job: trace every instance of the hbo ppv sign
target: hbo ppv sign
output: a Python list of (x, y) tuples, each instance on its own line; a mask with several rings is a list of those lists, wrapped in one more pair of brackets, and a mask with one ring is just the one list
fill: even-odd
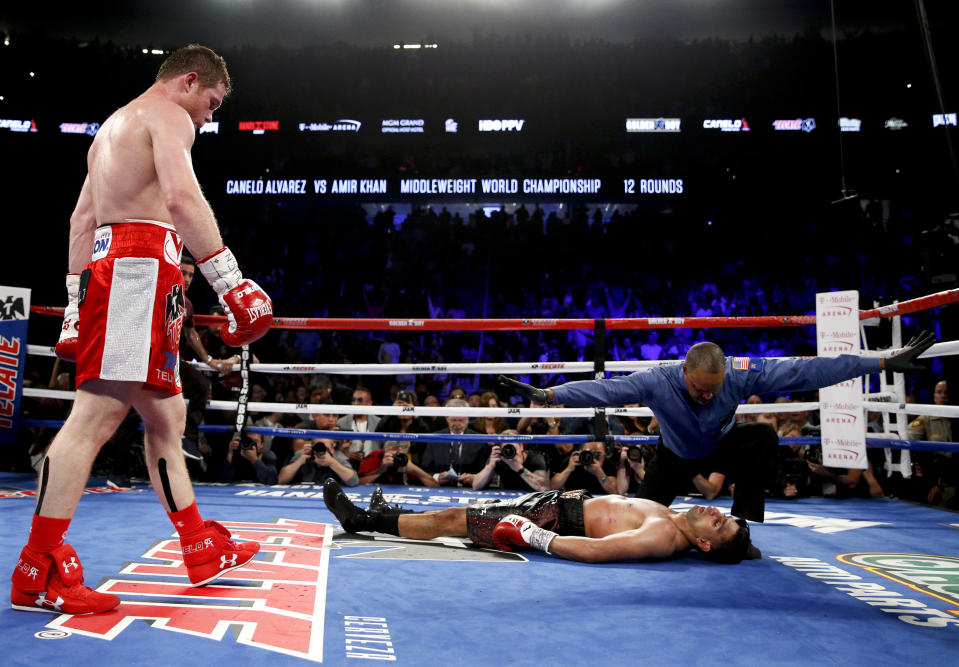
[(521, 119), (481, 119), (478, 123), (478, 128), (480, 132), (521, 132), (525, 124), (525, 120)]

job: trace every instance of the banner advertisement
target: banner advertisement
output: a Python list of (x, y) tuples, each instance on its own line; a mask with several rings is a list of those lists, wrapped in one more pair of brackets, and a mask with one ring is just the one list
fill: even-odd
[(0, 445), (14, 444), (17, 440), (23, 377), (27, 350), (27, 333), (31, 294), (30, 289), (0, 286)]
[[(856, 377), (841, 383), (820, 389), (820, 412), (823, 465), (829, 467), (867, 469), (865, 436), (866, 432), (863, 408), (862, 377)], [(860, 354), (861, 350), (859, 331), (859, 296), (856, 290), (821, 293), (816, 296), (816, 315), (817, 355), (823, 357), (836, 356), (840, 354)]]

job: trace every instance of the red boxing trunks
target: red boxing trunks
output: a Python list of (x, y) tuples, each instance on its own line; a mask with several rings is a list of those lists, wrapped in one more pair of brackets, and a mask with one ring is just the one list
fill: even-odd
[(476, 546), (487, 548), (495, 548), (492, 543), (492, 532), (497, 523), (507, 515), (517, 514), (531, 521), (542, 528), (556, 532), (561, 535), (585, 536), (583, 509), (584, 500), (591, 497), (590, 492), (583, 490), (567, 491), (553, 490), (551, 491), (535, 492), (511, 499), (492, 499), (485, 502), (477, 502), (467, 506), (467, 534)]
[(79, 293), (80, 321), (77, 360), (77, 387), (89, 379), (140, 382), (147, 388), (171, 395), (181, 393), (179, 370), (179, 343), (185, 312), (183, 281), (180, 266), (183, 242), (171, 224), (154, 221), (127, 219), (120, 223), (107, 223), (96, 229), (92, 260), (81, 275)]

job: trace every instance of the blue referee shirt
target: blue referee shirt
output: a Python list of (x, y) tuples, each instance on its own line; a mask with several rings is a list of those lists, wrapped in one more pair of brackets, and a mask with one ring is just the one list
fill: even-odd
[(782, 360), (760, 358), (726, 357), (724, 381), (717, 395), (705, 405), (694, 402), (686, 390), (681, 364), (657, 367), (610, 379), (572, 382), (552, 388), (555, 402), (569, 407), (618, 406), (633, 403), (646, 403), (659, 421), (663, 444), (683, 459), (693, 459), (708, 456), (715, 448), (720, 438), (733, 428), (735, 411), (739, 403), (750, 395), (771, 392), (809, 390), (832, 385), (854, 377), (880, 372), (880, 359), (851, 355)]

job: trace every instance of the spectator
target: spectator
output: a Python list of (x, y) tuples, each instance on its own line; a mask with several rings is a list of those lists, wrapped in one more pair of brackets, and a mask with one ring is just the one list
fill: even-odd
[[(292, 453), (284, 466), (279, 472), (278, 484), (297, 483), (304, 480), (319, 483), (336, 474), (345, 485), (354, 486), (358, 483), (358, 479), (345, 454), (337, 449), (332, 440), (308, 438), (294, 438), (292, 445)], [(317, 412), (311, 414), (309, 419), (298, 422), (294, 428), (309, 430), (332, 431), (336, 430), (338, 415), (327, 412)], [(330, 398), (318, 400), (319, 405), (333, 405)]]
[[(191, 358), (211, 366), (223, 377), (232, 370), (233, 359), (214, 358), (208, 351), (194, 325), (194, 308), (192, 302), (185, 293), (191, 285), (195, 274), (195, 262), (192, 257), (184, 255), (181, 259), (180, 268), (184, 284), (184, 317), (180, 335), (181, 344), (180, 348), (179, 371), (183, 397), (187, 405), (186, 419), (183, 437), (184, 456), (202, 465), (203, 458), (199, 448), (199, 426), (203, 421), (208, 398), (211, 388), (211, 381), (189, 362)], [(195, 470), (197, 463), (191, 463), (190, 467)]]
[[(752, 414), (737, 414), (737, 421), (747, 423), (756, 422), (758, 415), (754, 413)], [(753, 394), (748, 397), (745, 402), (747, 405), (758, 404), (762, 404), (762, 400), (760, 396)]]
[[(428, 433), (432, 432), (422, 418), (409, 414), (402, 414), (398, 415), (390, 415), (381, 420), (376, 428), (377, 432), (390, 433)], [(415, 403), (415, 397), (412, 392), (399, 391), (393, 405), (397, 407), (413, 407)], [(411, 445), (410, 456), (418, 465), (422, 465), (423, 451), (427, 443), (416, 442)]]
[[(795, 425), (800, 429), (800, 433), (804, 435), (808, 435), (812, 433), (818, 433), (819, 429), (810, 422), (810, 415), (809, 411), (798, 411), (791, 413), (787, 413), (788, 419), (786, 423)], [(792, 403), (800, 403), (801, 401), (793, 399)]]
[(409, 456), (410, 442), (388, 441), (384, 449), (376, 449), (366, 456), (360, 464), (358, 472), (360, 484), (370, 484), (417, 485), (434, 487), (439, 486), (438, 482), (430, 475), (412, 461)]
[[(489, 486), (505, 489), (528, 491), (544, 491), (549, 489), (548, 471), (544, 457), (536, 451), (526, 451), (524, 442), (492, 444), (489, 458), (485, 466), (473, 478), (472, 486), (473, 490), (480, 490)], [(502, 435), (519, 435), (515, 430), (505, 430)]]
[[(499, 416), (494, 417), (478, 417), (474, 419), (471, 428), (480, 433), (484, 433), (492, 435), (501, 433), (506, 429), (507, 425), (506, 418)], [(480, 403), (477, 407), (482, 407), (497, 408), (502, 407), (497, 396), (494, 392), (489, 391), (482, 394), (480, 398)]]
[[(250, 411), (249, 415), (255, 427), (277, 428), (282, 426), (282, 420), (285, 413), (279, 412), (267, 413)], [(267, 394), (265, 387), (257, 383), (252, 385), (250, 392), (250, 403), (266, 402)], [(263, 451), (267, 452), (272, 451), (274, 435), (261, 434), (263, 443)]]
[(391, 339), (391, 335), (389, 331), (380, 346), (378, 351), (377, 358), (378, 363), (383, 364), (398, 364), (402, 356), (402, 351), (400, 345)]
[(779, 413), (773, 413), (761, 413), (756, 416), (755, 422), (769, 424), (779, 433)]
[[(425, 416), (421, 419), (427, 426), (427, 432), (434, 432), (441, 429), (445, 426), (445, 418), (438, 416)], [(438, 397), (432, 394), (426, 396), (423, 402), (424, 407), (440, 407), (440, 403)]]
[(585, 489), (593, 493), (617, 493), (617, 462), (606, 459), (606, 444), (600, 441), (586, 442), (581, 450), (573, 451), (558, 463), (555, 473), (551, 475), (550, 484), (551, 489)]
[[(627, 415), (617, 415), (623, 430), (623, 434), (628, 435), (648, 435), (648, 426), (650, 421), (650, 417), (643, 417)], [(622, 406), (626, 408), (632, 408), (645, 407), (643, 404), (635, 403)]]
[[(953, 509), (959, 509), (959, 458), (953, 452), (936, 452), (922, 453), (916, 452), (916, 460), (925, 486), (925, 502)], [(949, 418), (933, 416), (919, 416), (910, 423), (908, 430), (910, 439), (940, 442), (954, 442), (953, 423)], [(941, 380), (934, 386), (933, 399), (935, 405), (949, 405), (948, 385), (946, 380)]]
[[(908, 431), (910, 440), (922, 440), (940, 442), (953, 442), (952, 422), (948, 417), (928, 416), (919, 416), (909, 424)], [(942, 379), (934, 386), (933, 401), (935, 405), (949, 405), (949, 399), (947, 381)]]
[[(358, 432), (375, 432), (381, 420), (378, 415), (353, 414), (345, 415), (338, 420), (337, 425), (338, 430)], [(357, 467), (364, 458), (376, 449), (376, 443), (372, 440), (352, 440), (347, 451), (347, 455), (353, 465)], [(352, 393), (352, 405), (373, 406), (372, 393), (368, 388), (358, 387)]]
[[(486, 443), (457, 441), (426, 443), (421, 467), (431, 474), (442, 485), (454, 485), (458, 483), (467, 486), (471, 486), (475, 474), (483, 468), (489, 456), (490, 445)], [(455, 435), (476, 434), (473, 430), (468, 428), (468, 418), (464, 416), (450, 416), (446, 418), (448, 427), (436, 432)], [(450, 408), (465, 408), (469, 405), (462, 399), (449, 399), (444, 406)]]
[(663, 347), (658, 342), (658, 332), (655, 330), (649, 330), (647, 338), (647, 342), (641, 345), (640, 350), (643, 360), (658, 360), (662, 358), (663, 352)]
[[(778, 447), (776, 453), (776, 467), (770, 485), (770, 492), (773, 497), (787, 499), (820, 495), (822, 490), (821, 482), (815, 483), (811, 476), (811, 471), (807, 461), (807, 448), (800, 444), (792, 444)], [(787, 424), (784, 428), (782, 437), (798, 437), (802, 435), (801, 428), (794, 424)]]
[(357, 474), (351, 466), (347, 457), (336, 448), (334, 441), (327, 439), (295, 439), (294, 444), (294, 451), (288, 463), (279, 471), (277, 484), (297, 484), (303, 482), (323, 483), (326, 479), (334, 478), (347, 486), (356, 486), (359, 482)]
[[(828, 468), (817, 462), (807, 459), (807, 464), (812, 473), (824, 479), (824, 487), (827, 482), (835, 485), (835, 497), (840, 498), (854, 497), (869, 498), (881, 498), (886, 494), (874, 475), (872, 463), (867, 461), (867, 469), (854, 469)], [(824, 495), (828, 495), (824, 489)]]
[(243, 433), (234, 435), (229, 444), (225, 461), (220, 468), (220, 482), (254, 481), (269, 485), (277, 484), (278, 476), (275, 454), (271, 451), (265, 450), (263, 436), (259, 433)]
[[(203, 348), (208, 351), (208, 356), (212, 356), (212, 360), (217, 362), (215, 367), (220, 373), (221, 377), (219, 382), (213, 384), (213, 397), (218, 399), (235, 400), (234, 390), (239, 390), (243, 382), (240, 370), (232, 370), (241, 360), (239, 350), (228, 346), (223, 342), (220, 331), (224, 324), (214, 324), (208, 326), (200, 336)], [(219, 305), (213, 305), (209, 311), (210, 315), (225, 316), (224, 308)], [(251, 363), (259, 363), (259, 359), (251, 353)]]
[(647, 461), (655, 455), (655, 449), (648, 445), (632, 445), (621, 447), (615, 455), (619, 461), (616, 476), (617, 493), (624, 495), (635, 495), (644, 481)]

